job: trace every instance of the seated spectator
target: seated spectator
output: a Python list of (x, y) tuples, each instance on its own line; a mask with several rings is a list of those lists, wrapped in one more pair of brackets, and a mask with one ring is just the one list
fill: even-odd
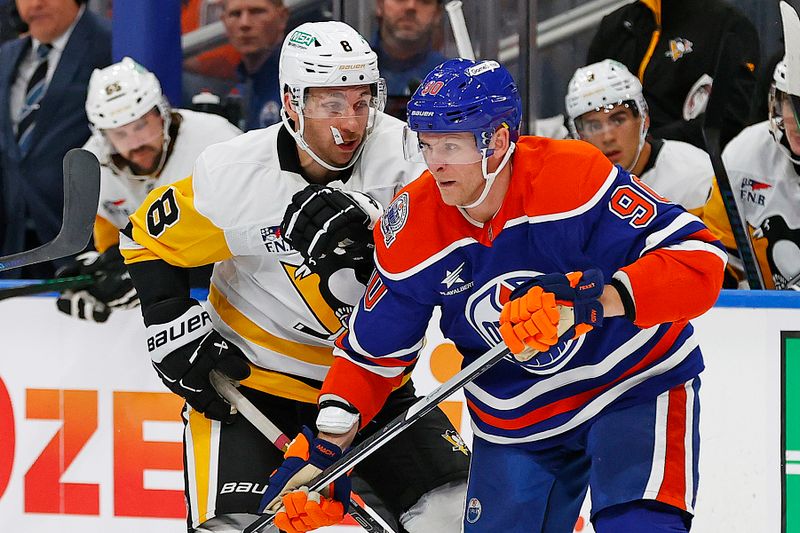
[[(790, 94), (800, 93), (800, 87), (790, 89), (787, 79), (788, 64), (781, 60), (774, 70), (772, 84), (769, 90), (769, 119), (745, 129), (727, 145), (722, 155), (739, 212), (744, 219), (752, 239), (753, 248), (767, 289), (800, 290), (800, 127), (797, 119), (800, 109), (796, 109)], [(733, 256), (729, 264), (736, 268), (727, 286), (738, 286), (733, 279), (740, 281), (739, 288), (746, 288), (741, 261), (736, 259), (736, 246), (719, 189), (715, 184), (712, 197), (705, 211), (704, 220)]]
[(726, 41), (728, 46), (737, 46), (736, 65), (729, 70), (736, 73), (735, 90), (726, 96), (725, 116), (721, 136), (723, 146), (746, 126), (755, 84), (755, 71), (759, 63), (759, 39), (753, 24), (735, 8), (723, 0), (638, 0), (622, 7), (604, 17), (588, 51), (587, 64), (610, 58), (618, 60), (639, 78), (643, 86), (644, 96), (649, 105), (652, 124), (651, 132), (655, 137), (684, 141), (703, 148), (705, 144), (701, 129), (704, 112), (721, 47), (727, 33), (734, 37)]
[(709, 198), (714, 174), (710, 159), (704, 151), (681, 141), (655, 139), (648, 136), (650, 117), (640, 82), (619, 61), (607, 60), (577, 69), (569, 84), (566, 102), (569, 128), (574, 138), (585, 140), (598, 148), (615, 164), (638, 176), (658, 193), (696, 214), (700, 214)]
[[(38, 246), (53, 239), (60, 229), (63, 205), (62, 159), (69, 149), (82, 146), (90, 136), (90, 130), (84, 108), (88, 81), (93, 70), (111, 64), (111, 46), (110, 31), (104, 21), (86, 9), (85, 0), (15, 0), (21, 18), (29, 27), (30, 35), (3, 44), (0, 48), (0, 170), (2, 205), (0, 209), (0, 255), (10, 254)], [(63, 259), (2, 273), (2, 277), (52, 277), (56, 265), (63, 264)]]
[(386, 80), (389, 99), (386, 112), (404, 120), (406, 103), (424, 77), (435, 67), (447, 59), (434, 46), (434, 34), (441, 26), (443, 8), (441, 0), (376, 0), (376, 15), (379, 27), (371, 45), (377, 54), (382, 77)]
[[(187, 58), (183, 61), (183, 75), (182, 80), (184, 105), (191, 101), (194, 96), (204, 91), (210, 92), (223, 99), (235, 85), (237, 76), (236, 67), (241, 61), (241, 57), (238, 51), (228, 43), (225, 43)], [(181, 13), (181, 31), (184, 35), (221, 20), (222, 12), (222, 0), (182, 0)]]
[(19, 37), (22, 33), (27, 32), (27, 25), (21, 19), (16, 4), (15, 0), (0, 0), (0, 43)]
[(222, 18), (230, 44), (241, 54), (241, 62), (238, 67), (239, 78), (243, 88), (242, 92), (244, 107), (244, 129), (248, 130), (265, 127), (280, 121), (280, 111), (282, 102), (278, 76), (278, 63), (280, 46), (284, 38), (288, 16), (288, 11), (281, 0), (223, 0), (223, 11)]
[[(96, 155), (101, 164), (101, 190), (94, 232), (95, 251), (85, 252), (57, 272), (59, 276), (95, 275), (96, 282), (85, 291), (65, 291), (57, 301), (57, 309), (78, 318), (104, 322), (113, 308), (127, 308), (139, 302), (119, 251), (119, 231), (128, 225), (128, 219), (155, 187), (171, 183), (189, 176), (192, 172), (195, 160), (207, 146), (237, 137), (242, 132), (217, 115), (171, 108), (163, 96), (160, 83), (156, 76), (128, 57), (120, 62), (93, 73), (89, 83), (86, 112), (95, 132), (84, 147)], [(203, 286), (207, 286), (207, 275)]]

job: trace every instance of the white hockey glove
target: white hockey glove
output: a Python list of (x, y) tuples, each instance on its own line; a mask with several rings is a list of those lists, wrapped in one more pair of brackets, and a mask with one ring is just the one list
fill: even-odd
[(209, 315), (197, 301), (189, 298), (173, 298), (154, 305), (145, 312), (145, 323), (147, 327), (147, 348), (154, 366), (165, 385), (173, 392), (183, 397), (192, 408), (202, 413), (208, 418), (230, 423), (236, 416), (236, 410), (218, 394), (210, 382), (209, 373), (213, 369), (238, 382), (250, 376), (250, 369), (245, 356), (240, 349), (213, 329)]
[(94, 283), (86, 289), (77, 291), (67, 290), (58, 297), (56, 304), (59, 311), (78, 318), (98, 322), (105, 322), (113, 309), (130, 309), (139, 306), (139, 299), (118, 247), (113, 247), (100, 254), (94, 250), (80, 254), (70, 263), (60, 268), (56, 273), (56, 277), (69, 277), (83, 275), (93, 275)]
[(374, 246), (372, 229), (382, 214), (382, 208), (375, 200), (363, 193), (344, 190), (312, 184), (293, 196), (292, 201), (285, 212), (281, 227), (282, 237), (298, 251), (311, 266), (318, 262), (325, 261), (333, 262), (336, 268), (353, 268), (358, 280), (366, 284), (374, 266), (373, 260)]

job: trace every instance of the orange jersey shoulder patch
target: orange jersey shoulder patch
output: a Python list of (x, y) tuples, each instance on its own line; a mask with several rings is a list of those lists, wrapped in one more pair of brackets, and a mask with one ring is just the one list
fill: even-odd
[(404, 272), (444, 249), (457, 240), (469, 236), (464, 234), (465, 226), (469, 225), (457, 208), (444, 204), (434, 179), (429, 171), (425, 171), (421, 176), (405, 187), (397, 194), (374, 230), (377, 257), (381, 268), (390, 273)]

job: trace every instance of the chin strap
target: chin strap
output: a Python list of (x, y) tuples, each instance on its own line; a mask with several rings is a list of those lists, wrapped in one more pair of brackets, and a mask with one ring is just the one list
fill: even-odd
[[(347, 165), (342, 167), (336, 167), (329, 164), (320, 158), (310, 147), (303, 137), (304, 125), (304, 117), (301, 108), (298, 113), (298, 119), (299, 131), (295, 131), (289, 121), (289, 117), (284, 108), (280, 111), (283, 124), (295, 141), (298, 147), (307, 153), (317, 163), (328, 170), (336, 172), (345, 170), (353, 166), (361, 154), (363, 150), (366, 139), (366, 134), (360, 145)], [(338, 129), (331, 127), (331, 133), (337, 145), (342, 143), (342, 139)]]
[(476, 207), (482, 203), (486, 198), (494, 182), (497, 175), (504, 169), (515, 149), (516, 145), (512, 142), (503, 158), (495, 171), (491, 173), (488, 172), (488, 157), (484, 156), (481, 161), (481, 167), (483, 176), (485, 180), (484, 188), (477, 200), (467, 205), (462, 205), (456, 206), (462, 209), (471, 209)]

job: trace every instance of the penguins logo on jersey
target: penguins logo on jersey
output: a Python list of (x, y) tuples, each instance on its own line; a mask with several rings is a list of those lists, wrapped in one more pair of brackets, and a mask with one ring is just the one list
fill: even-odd
[[(486, 283), (472, 294), (467, 301), (465, 308), (466, 318), (470, 324), (489, 346), (495, 346), (503, 341), (499, 331), (499, 318), (503, 305), (509, 301), (512, 291), (531, 278), (543, 274), (539, 272), (525, 271), (516, 271), (503, 274)], [(562, 341), (548, 351), (540, 353), (520, 366), (528, 372), (539, 375), (546, 375), (551, 374), (559, 370), (571, 360), (583, 344), (585, 337), (581, 335), (578, 339)]]
[(668, 46), (668, 51), (665, 52), (665, 56), (671, 59), (675, 62), (682, 58), (685, 55), (693, 51), (693, 42), (687, 39), (679, 37), (670, 40)]
[(352, 269), (337, 269), (332, 264), (322, 261), (312, 266), (305, 264), (298, 266), (282, 261), (281, 263), (292, 285), (305, 306), (314, 318), (314, 324), (298, 322), (293, 326), (296, 330), (316, 338), (332, 342), (341, 334), (356, 302), (358, 302), (363, 292), (363, 286), (356, 281)]
[(441, 436), (448, 442), (452, 445), (452, 452), (462, 452), (465, 456), (469, 456), (469, 451), (464, 441), (460, 435), (455, 431), (451, 429), (447, 429)]

